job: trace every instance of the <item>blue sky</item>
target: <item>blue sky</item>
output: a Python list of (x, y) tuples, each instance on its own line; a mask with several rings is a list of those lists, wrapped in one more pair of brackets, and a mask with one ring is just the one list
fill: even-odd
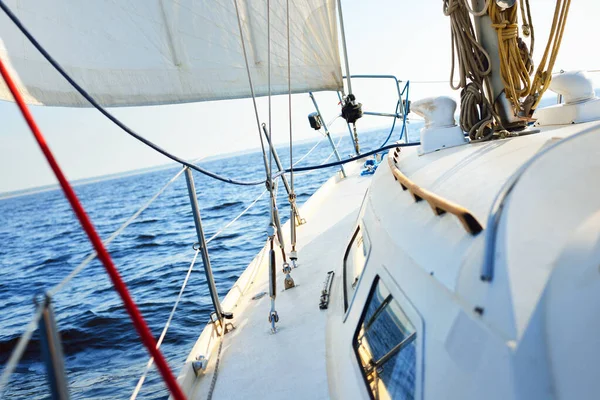
[[(447, 84), (428, 84), (415, 82), (447, 80), (449, 76), (450, 56), (449, 19), (442, 14), (442, 0), (399, 1), (395, 0), (369, 1), (345, 0), (343, 4), (351, 74), (393, 74), (402, 79), (415, 81), (411, 88), (411, 100), (438, 94), (453, 95)], [(114, 109), (114, 113), (144, 136), (184, 158), (195, 158), (258, 147), (258, 141), (251, 102), (247, 99), (169, 106)], [(33, 113), (69, 179), (78, 179), (164, 164), (169, 160), (148, 149), (118, 129), (94, 110), (42, 107), (33, 107)], [(0, 193), (53, 183), (54, 179), (15, 105), (7, 102), (0, 103)], [(591, 0), (573, 2), (560, 55), (555, 69), (600, 69), (600, 54), (592, 48), (583, 46), (587, 39), (598, 37), (598, 27), (590, 17), (600, 15), (600, 5)], [(389, 82), (369, 85), (356, 81), (352, 87), (366, 110), (392, 112), (395, 106), (394, 89)], [(540, 57), (545, 43), (554, 7), (553, 0), (537, 0), (532, 2), (537, 39), (536, 46), (536, 59)], [(308, 95), (294, 95), (294, 138), (298, 141), (317, 137), (305, 118), (313, 110)], [(280, 97), (273, 100), (273, 135), (276, 143), (287, 143), (289, 135), (287, 128), (287, 97)], [(337, 114), (337, 96), (332, 93), (320, 93), (316, 96), (327, 121)], [(365, 118), (359, 122), (359, 130), (388, 125), (391, 121), (379, 118)], [(266, 99), (258, 99), (264, 121), (267, 117)], [(332, 132), (343, 132), (346, 128), (339, 120), (332, 128)]]

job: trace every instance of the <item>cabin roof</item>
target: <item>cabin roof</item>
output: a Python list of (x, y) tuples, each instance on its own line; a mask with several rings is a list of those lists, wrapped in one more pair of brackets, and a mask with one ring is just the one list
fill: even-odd
[[(537, 133), (525, 136), (461, 146), (419, 156), (416, 148), (402, 148), (396, 159), (395, 166), (416, 185), (469, 210), (485, 229), (476, 236), (468, 234), (454, 215), (437, 216), (425, 201), (418, 202), (394, 180), (389, 167), (377, 172), (369, 194), (370, 203), (385, 229), (395, 242), (418, 265), (471, 307), (480, 306), (485, 309), (484, 319), (504, 332), (507, 337), (518, 338), (522, 336), (543, 292), (557, 259), (572, 233), (598, 206), (594, 181), (599, 167), (594, 135), (583, 136), (547, 154), (525, 172), (507, 199), (498, 234), (494, 283), (480, 281), (485, 245), (485, 232), (493, 202), (507, 180), (538, 152), (560, 140), (585, 131), (598, 131), (599, 121), (581, 124), (543, 127)], [(586, 193), (587, 198), (577, 197), (578, 207), (571, 207), (574, 193)], [(396, 211), (393, 215), (388, 211), (392, 206)]]

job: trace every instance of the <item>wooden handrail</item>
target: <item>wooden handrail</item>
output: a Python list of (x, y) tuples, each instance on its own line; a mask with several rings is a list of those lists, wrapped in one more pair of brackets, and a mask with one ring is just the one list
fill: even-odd
[(393, 157), (388, 157), (389, 166), (395, 179), (399, 182), (403, 190), (408, 190), (414, 198), (415, 202), (419, 202), (423, 200), (428, 203), (435, 215), (439, 216), (448, 213), (457, 217), (466, 231), (472, 235), (476, 235), (481, 232), (483, 228), (476, 218), (470, 211), (419, 186), (412, 181), (400, 171), (396, 165), (396, 159), (399, 154), (399, 147), (393, 153)]

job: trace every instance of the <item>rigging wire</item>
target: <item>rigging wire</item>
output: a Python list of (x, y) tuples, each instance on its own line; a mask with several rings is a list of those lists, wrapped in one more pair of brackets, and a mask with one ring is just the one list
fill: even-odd
[[(30, 42), (54, 68), (62, 75), (65, 80), (95, 108), (107, 118), (131, 136), (163, 155), (180, 164), (205, 175), (226, 183), (245, 186), (253, 186), (265, 184), (265, 180), (255, 181), (243, 181), (222, 176), (181, 159), (181, 158), (168, 152), (157, 145), (138, 134), (109, 112), (81, 87), (44, 48), (22, 23), (19, 19), (4, 2), (4, 0), (0, 0), (0, 7), (26, 37)], [(233, 0), (235, 6), (243, 51), (257, 122), (258, 130), (266, 162), (266, 157), (263, 140), (260, 131), (260, 124), (252, 80), (250, 72), (245, 44), (237, 0)], [(282, 173), (276, 173), (273, 178), (280, 176)], [(346, 163), (342, 161), (335, 165), (341, 165)], [(383, 152), (387, 148), (382, 148), (378, 150)], [(355, 157), (357, 160), (365, 155)], [(313, 166), (317, 169), (322, 166)]]
[(294, 164), (293, 159), (293, 137), (292, 114), (292, 102), (291, 79), (291, 55), (290, 32), (290, 4), (289, 0), (286, 0), (286, 19), (287, 25), (286, 29), (287, 37), (287, 69), (288, 91), (288, 108), (289, 130), (289, 147), (290, 169), (290, 191), (288, 194), (288, 199), (290, 206), (290, 234), (291, 250), (290, 257), (294, 266), (297, 259), (296, 256), (296, 218), (302, 219), (296, 214), (296, 197), (294, 183), (294, 173), (293, 168)]
[(268, 60), (267, 64), (268, 86), (268, 115), (269, 157), (268, 178), (271, 187), (273, 183), (272, 178), (273, 147), (272, 134), (272, 107), (271, 68), (271, 26), (270, 22), (271, 14), (270, 0), (267, 0), (267, 56)]
[[(173, 177), (152, 197), (146, 202), (129, 218), (116, 230), (106, 239), (102, 243), (107, 246), (117, 237), (144, 211), (176, 180), (180, 177), (185, 170), (185, 168), (183, 168)], [(60, 282), (48, 291), (47, 294), (52, 297), (62, 290), (69, 282), (85, 269), (88, 264), (96, 258), (97, 254), (96, 252), (92, 252)]]
[(264, 142), (262, 135), (261, 123), (260, 120), (253, 83), (247, 53), (243, 32), (242, 23), (237, 0), (233, 0), (236, 12), (237, 19), (240, 37), (240, 41), (244, 58), (245, 65), (252, 99), (258, 134), (261, 146), (263, 159), (265, 170), (266, 180), (261, 183), (269, 183), (268, 178), (268, 168), (266, 152)]
[(137, 306), (133, 300), (112, 259), (102, 242), (100, 237), (72, 187), (59, 166), (44, 137), (3, 61), (0, 58), (0, 72), (13, 96), (21, 112), (41, 150), (60, 184), (64, 193), (88, 238), (98, 254), (98, 257), (102, 262), (131, 319), (143, 343), (147, 349), (156, 359), (157, 366), (167, 386), (176, 400), (184, 400), (185, 396), (178, 384), (166, 360), (162, 354), (156, 347), (155, 339)]
[(181, 158), (171, 153), (149, 140), (140, 135), (130, 128), (96, 101), (84, 88), (80, 86), (44, 48), (22, 23), (19, 19), (4, 2), (4, 0), (0, 0), (0, 7), (26, 37), (30, 42), (66, 81), (96, 109), (107, 118), (132, 137), (166, 157), (176, 162), (199, 172), (205, 175), (226, 183), (245, 186), (252, 186), (264, 184), (264, 180), (258, 181), (246, 181), (225, 177), (188, 162)]
[[(319, 165), (323, 165), (327, 163), (335, 154), (335, 150), (330, 153), (330, 154), (324, 161), (319, 164)], [(336, 150), (340, 145), (342, 141), (345, 136), (341, 136), (337, 143), (334, 146)]]
[(348, 94), (352, 94), (351, 78), (351, 74), (349, 68), (349, 64), (345, 33), (343, 15), (341, 3), (341, 0), (337, 1), (338, 8), (338, 12), (342, 42), (342, 46), (344, 55), (345, 66), (347, 79)]
[(290, 182), (291, 192), (293, 195), (294, 191), (293, 156), (293, 138), (292, 115), (292, 103), (291, 80), (291, 59), (290, 36), (290, 9), (289, 0), (286, 0), (286, 7), (287, 29), (287, 66), (288, 94), (288, 108), (289, 130), (289, 143), (290, 165)]
[[(420, 142), (412, 142), (408, 143), (399, 143), (393, 144), (378, 148), (362, 154), (343, 160), (325, 164), (321, 165), (316, 165), (304, 167), (295, 167), (294, 171), (298, 172), (309, 171), (317, 170), (346, 164), (366, 157), (372, 155), (389, 150), (401, 147), (410, 147), (417, 146), (421, 144)], [(284, 174), (290, 172), (289, 168), (279, 172), (273, 176), (274, 179)]]

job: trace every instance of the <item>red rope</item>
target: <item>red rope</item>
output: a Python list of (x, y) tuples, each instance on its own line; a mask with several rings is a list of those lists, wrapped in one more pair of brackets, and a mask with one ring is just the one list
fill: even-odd
[(112, 281), (115, 288), (119, 294), (130, 317), (142, 341), (155, 361), (157, 366), (173, 397), (178, 400), (184, 400), (185, 396), (178, 384), (165, 359), (160, 350), (156, 348), (156, 342), (151, 332), (139, 310), (129, 294), (128, 290), (98, 234), (71, 186), (61, 170), (27, 106), (10, 75), (2, 60), (0, 58), (0, 71), (19, 108), (62, 188), (73, 210), (81, 224)]

